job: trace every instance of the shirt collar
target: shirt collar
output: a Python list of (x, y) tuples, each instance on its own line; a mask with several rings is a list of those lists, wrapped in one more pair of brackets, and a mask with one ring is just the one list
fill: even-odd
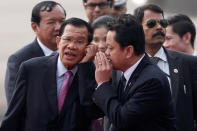
[(124, 72), (124, 76), (127, 82), (128, 80), (129, 82), (129, 79), (132, 74), (139, 64), (145, 55), (143, 55), (136, 63)]
[[(155, 57), (157, 57), (166, 62), (167, 62), (167, 57), (163, 48), (164, 47), (161, 47), (154, 56)], [(151, 55), (147, 53), (149, 57), (153, 57)]]
[(197, 51), (195, 50), (193, 54), (193, 56), (197, 56)]
[[(65, 67), (61, 61), (60, 58), (60, 56), (58, 56), (57, 69), (57, 76), (60, 77), (64, 75), (68, 70), (66, 67), (65, 69)], [(73, 74), (74, 77), (76, 73), (78, 68), (77, 67), (76, 65), (72, 70), (70, 70)]]
[(52, 50), (47, 47), (40, 41), (38, 37), (37, 38), (38, 43), (45, 55), (46, 56), (48, 56), (52, 54), (54, 52)]

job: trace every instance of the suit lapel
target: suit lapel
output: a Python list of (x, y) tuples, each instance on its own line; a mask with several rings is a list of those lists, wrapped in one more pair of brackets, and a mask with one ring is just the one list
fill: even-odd
[(126, 99), (129, 93), (130, 94), (134, 89), (135, 88), (131, 88), (134, 84), (139, 76), (141, 72), (147, 64), (150, 64), (150, 61), (148, 56), (147, 55), (146, 53), (144, 57), (145, 58), (143, 58), (137, 67), (132, 74), (126, 86), (126, 88), (124, 92), (126, 93), (125, 96)]
[(58, 113), (58, 109), (57, 94), (57, 88), (56, 77), (57, 61), (58, 55), (54, 56), (51, 56), (48, 60), (45, 65), (45, 73), (44, 78), (45, 80), (43, 84), (44, 89), (49, 102), (49, 104), (51, 108), (54, 113)]
[(179, 83), (184, 81), (179, 79), (181, 79), (181, 67), (180, 69), (181, 64), (179, 63), (182, 63), (180, 59), (174, 55), (173, 54), (172, 52), (166, 49), (165, 50), (167, 57), (167, 58), (169, 65), (170, 79), (171, 81), (172, 95), (176, 102), (178, 90), (180, 85), (181, 84)]
[(32, 43), (32, 53), (31, 51), (32, 58), (35, 57), (45, 56), (44, 53), (39, 45), (37, 41), (37, 39), (35, 39)]

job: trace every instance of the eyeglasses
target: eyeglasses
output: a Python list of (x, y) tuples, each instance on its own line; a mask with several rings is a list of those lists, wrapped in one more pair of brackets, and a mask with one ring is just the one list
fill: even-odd
[(97, 6), (101, 9), (106, 9), (107, 8), (109, 4), (106, 2), (101, 2), (99, 3), (85, 3), (85, 5), (87, 8), (92, 10), (95, 9), (96, 5)]
[(168, 25), (168, 21), (165, 19), (157, 20), (153, 19), (149, 19), (151, 20), (148, 20), (146, 24), (148, 28), (153, 28), (157, 23), (157, 22), (164, 28), (166, 28)]

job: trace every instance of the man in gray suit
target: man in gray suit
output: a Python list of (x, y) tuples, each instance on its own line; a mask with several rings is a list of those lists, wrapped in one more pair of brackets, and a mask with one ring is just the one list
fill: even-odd
[(194, 131), (196, 123), (197, 116), (196, 111), (197, 113), (197, 69), (196, 67), (197, 63), (197, 59), (196, 57), (173, 51), (166, 49), (162, 46), (165, 40), (165, 36), (166, 28), (168, 23), (164, 18), (163, 10), (159, 6), (152, 4), (148, 4), (150, 5), (145, 5), (136, 9), (135, 9), (134, 13), (137, 18), (142, 25), (145, 33), (146, 51), (150, 57), (154, 57), (153, 59), (160, 68), (166, 75), (170, 83), (170, 87), (174, 103), (176, 114), (177, 123), (177, 127), (178, 131)]
[(31, 22), (31, 26), (36, 35), (37, 36), (35, 40), (15, 53), (10, 56), (8, 60), (6, 73), (5, 82), (5, 87), (7, 103), (9, 104), (10, 101), (14, 90), (14, 87), (16, 79), (17, 73), (22, 62), (35, 57), (46, 56), (50, 55), (55, 51), (57, 50), (57, 46), (55, 40), (58, 35), (60, 26), (62, 24), (66, 17), (66, 13), (64, 9), (60, 4), (53, 1), (44, 1), (39, 3), (34, 7), (32, 11)]

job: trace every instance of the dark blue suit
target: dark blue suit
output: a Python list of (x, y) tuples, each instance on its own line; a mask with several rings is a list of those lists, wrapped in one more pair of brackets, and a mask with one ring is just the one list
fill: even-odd
[(196, 131), (197, 117), (197, 57), (178, 52), (165, 49), (165, 51), (169, 65), (170, 76), (171, 82), (172, 93), (172, 97), (174, 101), (175, 113), (176, 111), (177, 127), (178, 131)]
[(170, 89), (168, 81), (166, 77), (159, 68), (150, 61), (146, 54), (145, 56), (139, 64), (131, 76), (128, 82), (124, 95), (120, 96), (118, 89), (111, 86), (111, 82), (106, 82), (99, 86), (99, 88), (95, 91), (93, 95), (93, 99), (97, 106), (99, 106), (102, 110), (108, 117), (110, 121), (113, 125), (112, 131), (168, 131), (172, 131), (176, 130), (175, 127), (175, 116), (173, 108), (173, 103), (171, 97)]

